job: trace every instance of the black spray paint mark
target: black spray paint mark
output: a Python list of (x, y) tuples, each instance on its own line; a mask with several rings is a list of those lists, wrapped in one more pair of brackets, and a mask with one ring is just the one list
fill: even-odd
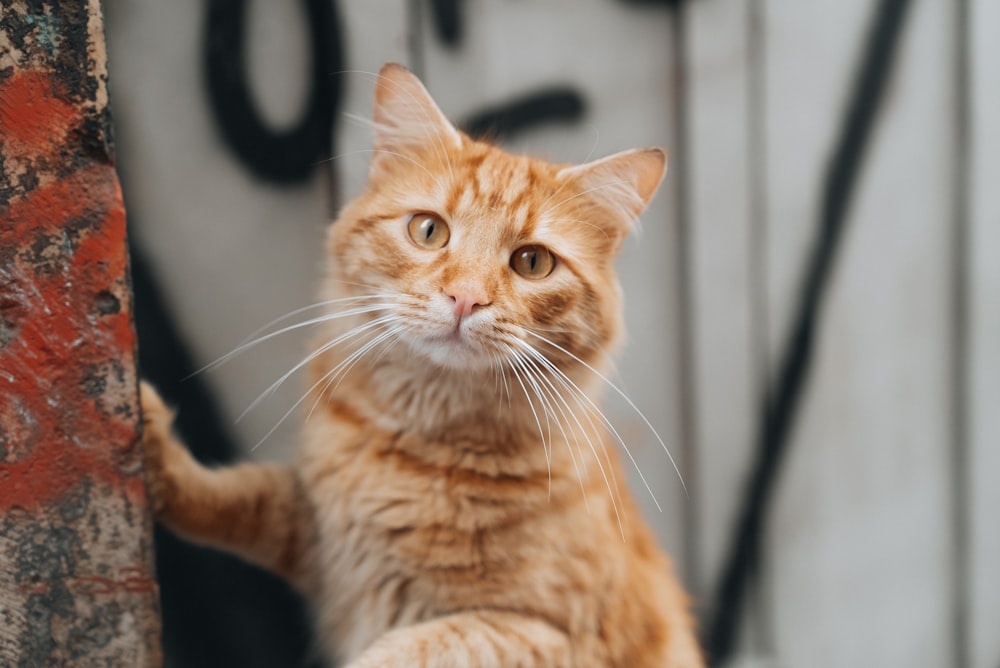
[(838, 142), (825, 175), (818, 230), (804, 282), (799, 295), (793, 329), (782, 354), (778, 380), (766, 403), (757, 440), (757, 456), (741, 506), (743, 510), (715, 597), (714, 618), (708, 628), (706, 650), (713, 666), (723, 665), (732, 654), (739, 634), (744, 599), (749, 581), (757, 574), (768, 506), (787, 452), (798, 411), (807, 387), (816, 335), (819, 329), (823, 299), (832, 279), (835, 258), (843, 239), (849, 208), (867, 148), (884, 95), (910, 0), (881, 0), (853, 86), (848, 110), (843, 120)]
[(521, 97), (505, 104), (475, 112), (461, 126), (469, 134), (474, 137), (486, 136), (507, 139), (544, 123), (555, 122), (570, 123), (579, 121), (585, 112), (585, 103), (583, 97), (569, 86), (555, 86), (549, 89)]
[[(231, 555), (189, 544), (157, 526), (155, 533), (157, 579), (160, 583), (164, 649), (169, 664), (193, 668), (225, 666), (264, 668), (271, 666), (310, 667), (310, 627), (303, 605), (286, 584)], [(133, 245), (130, 250), (135, 323), (139, 344), (139, 367), (141, 376), (153, 382), (169, 405), (177, 408), (176, 427), (197, 459), (214, 465), (235, 460), (238, 450), (228, 431), (219, 408), (202, 376), (191, 376), (197, 368), (142, 254)]]
[(230, 147), (254, 175), (261, 179), (287, 185), (303, 182), (313, 173), (317, 164), (332, 154), (336, 111), (340, 106), (342, 94), (341, 79), (335, 73), (343, 71), (342, 41), (335, 3), (330, 0), (303, 0), (310, 33), (310, 93), (303, 117), (288, 130), (273, 130), (260, 116), (247, 81), (247, 0), (209, 0), (205, 41), (205, 63), (209, 97), (219, 132)]
[(438, 39), (448, 47), (454, 48), (460, 45), (462, 38), (462, 19), (463, 9), (461, 0), (430, 0), (431, 9), (434, 25)]

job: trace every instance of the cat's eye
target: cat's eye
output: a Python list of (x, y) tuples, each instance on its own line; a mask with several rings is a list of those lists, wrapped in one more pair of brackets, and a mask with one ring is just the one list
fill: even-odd
[(432, 250), (443, 248), (448, 243), (450, 236), (450, 231), (446, 223), (437, 215), (421, 213), (412, 216), (408, 224), (408, 231), (411, 238), (421, 248)]
[(520, 275), (526, 278), (536, 280), (544, 278), (550, 274), (555, 266), (555, 257), (546, 247), (538, 245), (528, 245), (517, 249), (511, 257), (510, 266)]

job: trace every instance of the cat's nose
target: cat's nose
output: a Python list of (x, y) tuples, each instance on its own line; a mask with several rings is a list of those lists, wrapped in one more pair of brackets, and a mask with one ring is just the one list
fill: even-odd
[(483, 290), (477, 286), (464, 283), (455, 283), (445, 287), (444, 292), (453, 302), (453, 311), (456, 318), (459, 321), (473, 313), (476, 308), (488, 305), (490, 301)]

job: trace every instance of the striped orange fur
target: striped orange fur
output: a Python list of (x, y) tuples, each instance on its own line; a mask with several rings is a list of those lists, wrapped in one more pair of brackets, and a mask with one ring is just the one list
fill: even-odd
[(683, 592), (625, 485), (612, 430), (597, 408), (607, 360), (622, 338), (621, 296), (613, 265), (620, 243), (659, 185), (666, 165), (661, 149), (631, 150), (583, 165), (559, 165), (510, 154), (461, 134), (446, 120), (418, 80), (399, 64), (382, 69), (376, 86), (375, 143), (367, 190), (344, 208), (328, 235), (329, 272), (321, 297), (332, 305), (308, 367), (310, 419), (303, 424), (300, 456), (294, 467), (249, 464), (213, 471), (200, 466), (170, 434), (171, 415), (150, 387), (142, 387), (147, 465), (158, 517), (177, 534), (236, 553), (286, 577), (313, 603), (323, 644), (334, 658), (351, 668), (534, 666), (688, 668), (703, 666)]

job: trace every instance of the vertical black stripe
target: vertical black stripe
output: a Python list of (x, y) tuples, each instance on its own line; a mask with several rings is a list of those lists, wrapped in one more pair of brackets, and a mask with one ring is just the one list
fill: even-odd
[(749, 581), (757, 573), (768, 504), (776, 486), (808, 380), (821, 313), (822, 301), (831, 282), (836, 254), (842, 242), (852, 197), (881, 105), (910, 0), (881, 0), (866, 42), (836, 146), (824, 178), (817, 233), (797, 301), (793, 329), (784, 347), (775, 388), (762, 403), (763, 418), (756, 441), (757, 457), (746, 488), (743, 509), (716, 596), (714, 618), (708, 632), (706, 647), (712, 665), (721, 665), (733, 652), (739, 633), (743, 603)]

